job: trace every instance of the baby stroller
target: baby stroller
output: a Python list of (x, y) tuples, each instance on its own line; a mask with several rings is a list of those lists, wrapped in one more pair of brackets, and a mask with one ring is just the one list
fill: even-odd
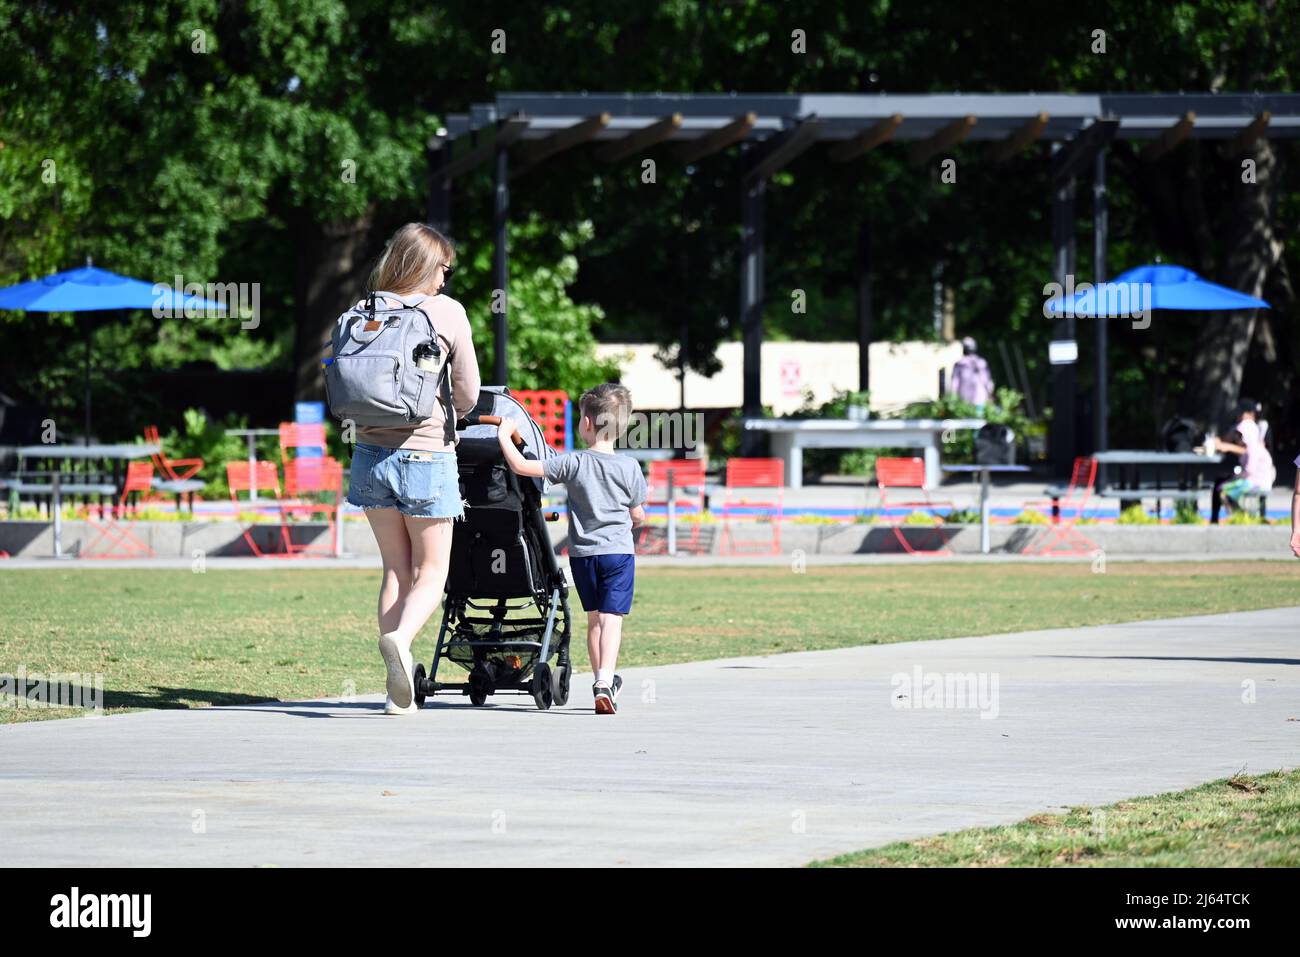
[[(529, 692), (540, 710), (568, 702), (571, 675), (569, 591), (545, 525), (559, 515), (542, 515), (541, 498), (545, 480), (516, 476), (507, 466), (499, 448), (497, 426), (503, 418), (516, 420), (519, 433), (517, 443), (526, 458), (542, 459), (554, 453), (537, 425), (505, 387), (484, 387), (473, 411), (457, 423), (460, 488), (466, 502), (465, 519), (455, 523), (442, 620), (434, 656), (428, 670), (418, 663), (414, 675), (415, 701), (422, 706), (428, 695), (442, 692), (466, 694), (477, 707), (497, 691)], [(444, 656), (469, 672), (468, 683), (438, 682), (438, 666)]]

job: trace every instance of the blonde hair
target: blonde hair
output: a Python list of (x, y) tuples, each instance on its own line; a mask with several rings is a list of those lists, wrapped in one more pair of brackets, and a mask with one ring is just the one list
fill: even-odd
[(589, 417), (595, 427), (598, 440), (607, 438), (614, 442), (626, 432), (633, 407), (629, 390), (623, 385), (615, 383), (604, 383), (589, 390), (581, 396), (579, 404), (581, 416)]
[(452, 263), (455, 257), (455, 248), (450, 239), (434, 228), (423, 223), (408, 223), (400, 228), (390, 240), (371, 274), (369, 287), (371, 291), (388, 291), (404, 295), (415, 292), (436, 291), (435, 274), (439, 266)]

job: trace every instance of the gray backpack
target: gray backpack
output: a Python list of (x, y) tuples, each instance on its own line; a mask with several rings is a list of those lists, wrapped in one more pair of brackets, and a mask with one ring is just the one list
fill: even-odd
[[(332, 333), (330, 357), (323, 361), (327, 401), (332, 414), (341, 421), (351, 420), (360, 426), (383, 427), (407, 426), (429, 418), (439, 400), (444, 403), (447, 442), (455, 443), (455, 417), (445, 356), (429, 315), (418, 306), (429, 297), (421, 295), (407, 299), (390, 292), (376, 291), (359, 307), (341, 314)], [(397, 300), (403, 304), (394, 310), (378, 307), (380, 297)]]

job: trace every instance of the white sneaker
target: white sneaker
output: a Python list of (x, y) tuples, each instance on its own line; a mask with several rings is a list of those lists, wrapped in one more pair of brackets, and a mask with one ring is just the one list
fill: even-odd
[(387, 715), (404, 715), (417, 713), (420, 709), (419, 705), (413, 700), (407, 708), (399, 708), (393, 701), (391, 697), (387, 697), (384, 706), (384, 713)]
[(389, 697), (394, 706), (404, 711), (414, 704), (413, 676), (414, 665), (409, 646), (395, 640), (391, 632), (380, 636), (378, 645), (387, 669), (386, 689)]

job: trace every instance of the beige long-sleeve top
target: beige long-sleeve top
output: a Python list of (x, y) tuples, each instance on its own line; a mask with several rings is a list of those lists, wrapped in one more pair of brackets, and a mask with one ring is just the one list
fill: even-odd
[[(453, 403), (458, 418), (470, 412), (479, 398), (481, 379), (467, 315), (460, 303), (444, 295), (438, 295), (425, 300), (419, 305), (430, 317), (448, 364)], [(442, 402), (437, 402), (432, 417), (406, 426), (390, 427), (357, 427), (356, 441), (385, 448), (399, 448), (423, 451), (452, 452), (456, 446), (447, 442), (445, 436), (445, 410)], [(398, 308), (400, 303), (386, 298), (382, 301), (389, 308)], [(364, 306), (364, 300), (358, 303), (358, 308)]]

